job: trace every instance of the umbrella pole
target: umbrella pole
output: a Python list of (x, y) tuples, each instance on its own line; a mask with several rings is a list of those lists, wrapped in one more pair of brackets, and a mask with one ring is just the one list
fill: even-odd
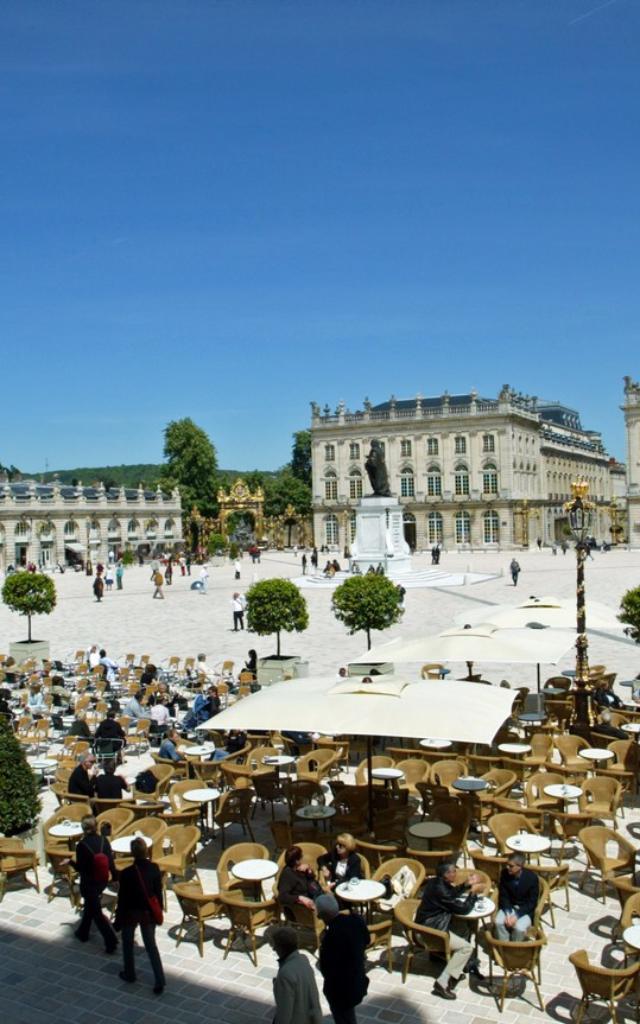
[(368, 826), (369, 832), (373, 832), (373, 823), (374, 819), (373, 810), (373, 789), (372, 766), (372, 736), (367, 736), (367, 779), (368, 801)]
[(541, 688), (540, 664), (541, 663), (537, 663), (536, 667), (537, 669), (537, 691), (539, 695)]

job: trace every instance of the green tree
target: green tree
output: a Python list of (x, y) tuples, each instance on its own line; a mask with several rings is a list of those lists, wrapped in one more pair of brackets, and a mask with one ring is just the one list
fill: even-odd
[(293, 437), (292, 456), (290, 466), (291, 472), (293, 476), (300, 480), (310, 488), (312, 483), (311, 456), (311, 432), (308, 430), (294, 432)]
[(306, 601), (295, 584), (288, 580), (278, 579), (269, 579), (254, 584), (246, 594), (248, 629), (260, 635), (277, 634), (277, 657), (281, 654), (280, 641), (280, 631), (293, 632), (302, 632), (308, 627), (309, 619)]
[(189, 418), (169, 422), (164, 431), (164, 455), (167, 460), (162, 472), (164, 484), (179, 487), (183, 500), (183, 506), (186, 512), (190, 512), (194, 504), (203, 515), (214, 515), (216, 508), (217, 472), (217, 462), (216, 451), (207, 434)]
[(227, 541), (224, 535), (217, 533), (212, 533), (208, 539), (208, 550), (211, 555), (219, 555), (225, 552), (227, 545)]
[(627, 627), (624, 632), (633, 639), (636, 643), (640, 643), (640, 587), (627, 591), (623, 596), (621, 602), (621, 613), (618, 617), (621, 622), (625, 623)]
[(266, 516), (281, 515), (289, 504), (293, 506), (297, 513), (305, 515), (311, 512), (311, 490), (309, 486), (296, 477), (289, 470), (283, 470), (277, 476), (265, 479), (264, 487), (265, 497), (264, 511)]
[(388, 577), (375, 575), (353, 576), (336, 588), (332, 598), (332, 609), (336, 618), (345, 624), (350, 634), (354, 634), (359, 631), (365, 631), (367, 636), (367, 648), (371, 647), (371, 630), (384, 630), (400, 620), (404, 612), (401, 601), (401, 595), (395, 584)]
[(53, 580), (45, 574), (23, 571), (14, 573), (6, 578), (2, 591), (3, 602), (12, 610), (28, 617), (28, 641), (32, 641), (31, 628), (31, 616), (36, 615), (47, 615), (52, 612), (56, 604), (56, 590)]
[(134, 565), (135, 561), (135, 556), (133, 551), (127, 548), (122, 554), (122, 558), (121, 558), (123, 565), (128, 567)]
[(24, 752), (5, 716), (0, 714), (0, 833), (9, 836), (29, 827), (36, 820), (40, 810), (40, 801), (38, 795), (36, 778), (26, 759)]

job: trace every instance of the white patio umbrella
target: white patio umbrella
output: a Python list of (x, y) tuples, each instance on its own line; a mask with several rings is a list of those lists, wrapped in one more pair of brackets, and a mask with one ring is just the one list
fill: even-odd
[(575, 635), (568, 630), (561, 630), (541, 628), (503, 629), (487, 622), (479, 624), (452, 628), (430, 637), (399, 638), (374, 647), (362, 655), (362, 661), (403, 663), (426, 662), (470, 662), (556, 664), (575, 642)]
[[(507, 605), (483, 606), (474, 610), (465, 610), (455, 617), (456, 623), (462, 626), (467, 624), (475, 626), (481, 623), (490, 623), (503, 629), (522, 628), (533, 622), (545, 626), (555, 628), (576, 628), (576, 606), (575, 599), (565, 599), (553, 597), (530, 597), (516, 605)], [(597, 601), (591, 601), (586, 604), (586, 620), (588, 629), (613, 630), (620, 631), (624, 628), (614, 611), (607, 606)]]

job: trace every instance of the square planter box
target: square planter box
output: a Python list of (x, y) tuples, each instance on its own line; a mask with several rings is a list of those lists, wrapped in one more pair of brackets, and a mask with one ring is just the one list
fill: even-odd
[(358, 677), (368, 675), (374, 670), (376, 675), (380, 675), (393, 674), (394, 670), (394, 663), (350, 663), (348, 666), (348, 676), (356, 676)]
[(269, 685), (283, 680), (286, 675), (295, 678), (307, 677), (309, 673), (309, 663), (298, 656), (273, 656), (264, 658), (258, 660), (257, 681), (262, 685)]
[(49, 659), (50, 647), (49, 641), (38, 640), (30, 641), (12, 642), (9, 646), (9, 655), (15, 659), (17, 666), (31, 659), (42, 660)]

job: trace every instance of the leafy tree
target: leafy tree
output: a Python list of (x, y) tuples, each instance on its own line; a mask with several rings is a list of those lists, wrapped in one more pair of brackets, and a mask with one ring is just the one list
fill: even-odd
[(266, 479), (264, 484), (265, 496), (264, 512), (266, 516), (281, 515), (290, 503), (299, 514), (309, 514), (311, 510), (311, 488), (296, 477), (289, 471), (285, 469), (275, 477)]
[(133, 551), (127, 548), (122, 554), (122, 562), (124, 566), (130, 566), (134, 565), (135, 561), (135, 556)]
[(225, 551), (227, 544), (226, 538), (222, 534), (214, 533), (208, 537), (208, 550), (210, 554), (215, 555), (223, 553)]
[(179, 486), (183, 500), (183, 506), (188, 513), (195, 505), (202, 514), (211, 515), (215, 513), (216, 506), (217, 472), (217, 458), (215, 449), (207, 434), (189, 418), (169, 422), (165, 430), (164, 456), (167, 461), (162, 472), (165, 483)]
[(269, 579), (254, 584), (246, 594), (248, 629), (260, 635), (277, 634), (277, 656), (280, 656), (280, 631), (293, 632), (302, 632), (308, 627), (309, 619), (306, 601), (296, 586), (290, 580), (276, 579)]
[(5, 716), (0, 714), (0, 833), (9, 836), (28, 827), (36, 820), (40, 810), (40, 803), (35, 775), (26, 760), (24, 752)]
[(384, 630), (400, 620), (404, 612), (401, 601), (401, 595), (395, 584), (388, 577), (375, 575), (366, 575), (351, 577), (335, 589), (332, 599), (332, 609), (336, 618), (345, 624), (350, 634), (354, 634), (359, 631), (365, 631), (367, 636), (367, 648), (371, 647), (371, 630)]
[(623, 596), (621, 602), (621, 613), (618, 617), (621, 622), (627, 624), (627, 628), (623, 631), (637, 643), (640, 643), (640, 587), (627, 591)]
[(44, 574), (22, 571), (13, 574), (6, 578), (2, 591), (3, 602), (12, 610), (28, 617), (28, 642), (32, 641), (31, 628), (31, 616), (36, 615), (47, 615), (52, 612), (56, 604), (56, 592), (53, 580)]
[(308, 430), (294, 432), (293, 437), (292, 456), (290, 466), (291, 472), (293, 476), (300, 480), (310, 488), (312, 483), (311, 458), (311, 432)]

